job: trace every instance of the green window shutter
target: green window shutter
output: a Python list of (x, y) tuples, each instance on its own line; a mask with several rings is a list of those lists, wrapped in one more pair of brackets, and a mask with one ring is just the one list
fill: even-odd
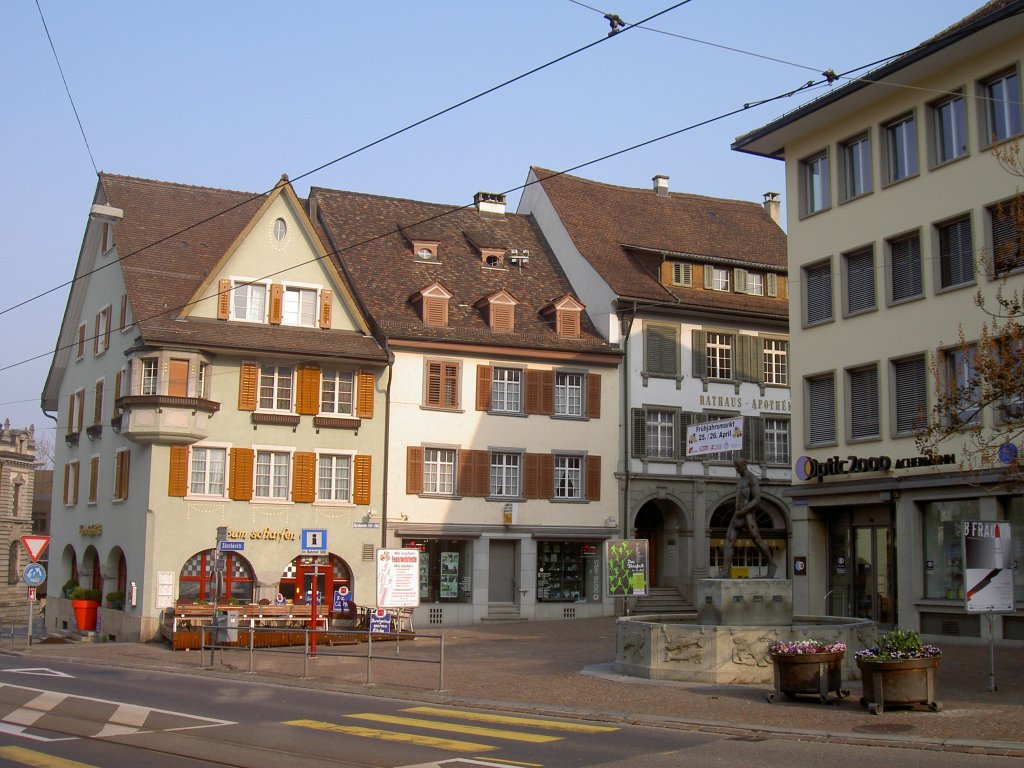
[(734, 337), (734, 360), (735, 366), (734, 377), (740, 381), (753, 382), (760, 381), (760, 351), (764, 343), (760, 338), (737, 333)]
[(678, 414), (679, 433), (679, 455), (681, 459), (686, 459), (687, 455), (687, 428), (691, 425), (697, 422), (697, 416), (699, 415), (692, 412), (682, 412)]
[(770, 297), (778, 297), (778, 287), (777, 282), (778, 276), (774, 273), (766, 273), (766, 294)]
[(714, 268), (709, 264), (704, 264), (703, 267), (704, 288), (707, 290), (712, 290), (713, 284)]
[(707, 333), (702, 330), (696, 329), (692, 331), (692, 354), (693, 376), (696, 378), (701, 378), (706, 376), (707, 368)]
[(747, 274), (747, 270), (738, 268), (734, 268), (733, 273), (733, 291), (739, 293), (746, 293)]
[(632, 456), (636, 458), (641, 458), (645, 456), (646, 452), (645, 440), (646, 432), (645, 410), (641, 408), (634, 408), (632, 411), (632, 427), (633, 431), (631, 444), (632, 448)]
[(764, 462), (764, 421), (762, 417), (748, 417), (744, 417), (743, 440), (743, 455), (750, 464), (760, 464)]
[(674, 375), (678, 374), (678, 354), (676, 336), (674, 329), (662, 326), (650, 325), (645, 328), (646, 356), (646, 362), (645, 369), (647, 373), (653, 374)]

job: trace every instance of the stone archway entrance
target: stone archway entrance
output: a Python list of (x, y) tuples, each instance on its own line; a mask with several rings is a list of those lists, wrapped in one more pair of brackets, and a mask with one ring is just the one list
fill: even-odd
[(667, 499), (651, 499), (643, 504), (637, 512), (634, 524), (635, 538), (649, 540), (650, 587), (676, 587), (684, 583), (689, 576), (690, 562), (689, 554), (682, 544), (681, 533), (685, 527), (682, 511), (675, 502)]

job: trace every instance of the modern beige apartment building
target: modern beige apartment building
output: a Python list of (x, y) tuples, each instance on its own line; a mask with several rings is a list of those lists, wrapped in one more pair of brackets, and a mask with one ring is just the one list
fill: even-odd
[[(807, 577), (794, 579), (798, 612), (861, 616), (937, 636), (988, 637), (987, 621), (965, 609), (960, 530), (965, 521), (1010, 521), (1015, 564), (1020, 562), (1024, 527), (1024, 498), (999, 478), (1016, 445), (966, 466), (963, 440), (1007, 417), (1005, 409), (987, 407), (965, 412), (969, 427), (946, 447), (938, 464), (921, 461), (914, 435), (936, 402), (936, 387), (971, 381), (974, 351), (985, 316), (974, 302), (978, 291), (992, 297), (1004, 277), (1012, 290), (1024, 287), (1024, 263), (1019, 254), (992, 264), (1003, 242), (1020, 237), (1000, 216), (1000, 208), (1017, 194), (1020, 179), (1006, 172), (993, 152), (1022, 138), (1021, 70), (1024, 53), (1024, 1), (989, 3), (904, 55), (858, 79), (837, 83), (826, 95), (736, 140), (733, 149), (785, 161), (788, 231), (794, 461), (794, 554), (807, 557)], [(994, 623), (996, 638), (1024, 640), (1024, 618), (999, 614)], [(1016, 600), (1024, 598), (1021, 573), (1015, 570)]]

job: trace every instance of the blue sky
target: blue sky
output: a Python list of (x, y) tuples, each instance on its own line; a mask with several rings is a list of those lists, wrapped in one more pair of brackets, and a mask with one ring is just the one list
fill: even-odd
[[(377, 139), (606, 36), (608, 10), (633, 23), (674, 5), (672, 0), (589, 0), (585, 5), (569, 0), (390, 2), (299, 2), (184, 0), (173, 2), (38, 0), (99, 171), (254, 192), (270, 189), (283, 172), (293, 179)], [(542, 71), (294, 183), (301, 196), (313, 185), (454, 204), (468, 204), (476, 191), (504, 192), (524, 183), (530, 165), (566, 169), (793, 89), (829, 69), (840, 73), (910, 48), (982, 5), (980, 0), (863, 0), (857, 4), (806, 0), (693, 0), (649, 23), (652, 30), (633, 28)], [(5, 40), (0, 49), (0, 88), (7, 104), (0, 126), (4, 179), (0, 195), (6, 226), (0, 311), (55, 287), (73, 275), (97, 178), (34, 0), (7, 0), (0, 8)], [(732, 139), (799, 105), (821, 90), (763, 106), (576, 171), (581, 176), (627, 186), (648, 187), (654, 174), (668, 174), (672, 190), (759, 201), (765, 191), (783, 191), (783, 164), (730, 151)], [(0, 316), (0, 369), (42, 354), (39, 359), (0, 371), (0, 420), (52, 430), (38, 403), (68, 295), (64, 288)]]

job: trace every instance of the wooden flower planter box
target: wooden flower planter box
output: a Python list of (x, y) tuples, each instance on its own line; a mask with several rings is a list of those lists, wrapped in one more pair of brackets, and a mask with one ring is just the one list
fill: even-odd
[(796, 699), (798, 695), (810, 694), (816, 696), (820, 703), (828, 703), (828, 692), (834, 692), (839, 700), (849, 695), (849, 691), (842, 688), (842, 661), (844, 657), (844, 651), (801, 654), (772, 654), (768, 657), (773, 661), (775, 690), (766, 697), (769, 703), (774, 702), (776, 698), (780, 694), (791, 700)]
[(943, 707), (936, 699), (937, 670), (940, 657), (894, 661), (874, 661), (857, 659), (857, 663), (862, 673), (863, 694), (860, 703), (873, 714), (883, 714), (885, 706), (894, 705), (903, 706), (919, 704), (926, 705), (930, 711), (939, 712)]

